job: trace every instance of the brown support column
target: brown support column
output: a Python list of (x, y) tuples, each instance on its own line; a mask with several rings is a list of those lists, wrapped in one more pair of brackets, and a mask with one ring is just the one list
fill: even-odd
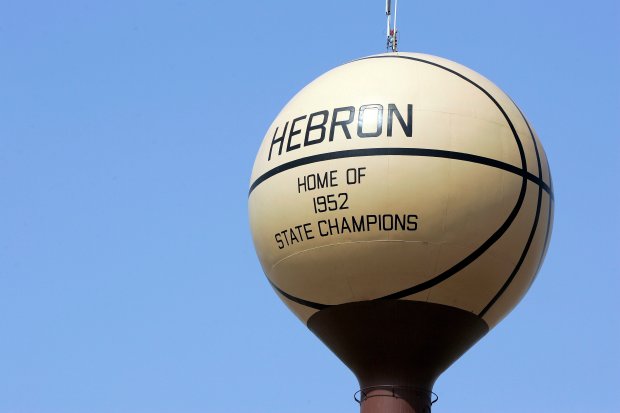
[(487, 324), (475, 314), (456, 308), (438, 304), (405, 300), (376, 300), (338, 305), (320, 311), (309, 319), (308, 326), (355, 374), (362, 390), (358, 399), (361, 403), (361, 413), (430, 413), (432, 388), (436, 378), (489, 330)]

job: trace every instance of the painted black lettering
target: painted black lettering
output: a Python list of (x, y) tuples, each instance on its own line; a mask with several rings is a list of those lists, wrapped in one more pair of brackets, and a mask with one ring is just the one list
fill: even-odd
[(412, 104), (407, 104), (407, 121), (404, 120), (400, 112), (397, 108), (395, 104), (388, 104), (387, 135), (388, 137), (392, 136), (393, 119), (394, 115), (395, 115), (399, 123), (405, 133), (405, 136), (412, 137), (412, 129), (413, 125), (412, 120)]
[(288, 152), (294, 150), (295, 150), (301, 147), (301, 144), (297, 144), (291, 145), (292, 139), (295, 136), (300, 134), (301, 133), (301, 129), (295, 129), (295, 126), (297, 122), (306, 118), (306, 114), (302, 116), (298, 117), (293, 120), (291, 125), (291, 129), (288, 138), (287, 146), (286, 151)]
[[(355, 109), (352, 105), (347, 107), (341, 107), (333, 109), (332, 119), (330, 129), (329, 142), (333, 141), (336, 126), (341, 126), (346, 138), (347, 139), (351, 139), (351, 135), (348, 129), (347, 125), (353, 122), (355, 111)], [(342, 112), (348, 112), (349, 114), (347, 120), (338, 120), (338, 114)]]
[(371, 226), (376, 224), (377, 222), (377, 216), (375, 215), (368, 215), (366, 216), (367, 222), (368, 230), (371, 230)]
[(305, 177), (304, 175), (303, 180), (302, 179), (298, 177), (298, 193), (301, 193), (302, 188), (303, 189), (305, 193), (307, 191), (306, 176)]
[(275, 240), (278, 245), (279, 250), (284, 248), (284, 244), (282, 240), (281, 239), (281, 235), (282, 234), (278, 233), (276, 234), (275, 235)]
[[(304, 146), (314, 145), (320, 143), (324, 140), (326, 132), (325, 126), (327, 122), (329, 113), (326, 109), (322, 111), (313, 113), (309, 115), (307, 128), (305, 133)], [(310, 140), (310, 135), (311, 131), (316, 130), (320, 130), (320, 137)], [(322, 122), (316, 125), (312, 125), (313, 119), (318, 116), (323, 116)]]
[(337, 220), (332, 221), (330, 218), (328, 221), (329, 231), (331, 235), (336, 234), (340, 234), (340, 233)]
[(315, 238), (313, 234), (312, 236), (312, 231), (311, 224), (309, 223), (304, 223), (303, 226), (305, 234), (307, 240), (310, 240)]
[(349, 234), (351, 231), (351, 229), (347, 219), (345, 218), (347, 217), (342, 217), (341, 226), (342, 227), (341, 229), (342, 233), (348, 232)]
[(380, 227), (382, 227), (382, 230), (387, 231), (392, 231), (394, 228), (394, 216), (390, 214), (386, 215), (382, 215), (381, 220)]
[[(383, 106), (379, 104), (362, 105), (359, 110), (357, 131), (357, 135), (361, 138), (367, 138), (376, 137), (380, 136), (382, 132), (383, 114)], [(363, 132), (364, 119), (364, 115), (367, 110), (370, 110), (377, 113), (376, 118), (376, 130), (371, 132)], [(367, 117), (366, 122), (370, 121)]]
[(322, 174), (322, 177), (320, 174), (316, 174), (317, 180), (317, 188), (324, 188), (328, 187), (328, 179), (329, 175), (328, 172), (326, 172)]
[(286, 230), (282, 231), (281, 230), (281, 234), (284, 236), (286, 243), (287, 247), (288, 246), (290, 245)]
[(329, 235), (329, 232), (324, 232), (323, 229), (322, 224), (327, 224), (327, 221), (325, 220), (320, 220), (319, 222), (318, 220), (318, 225), (319, 233), (321, 237), (324, 237)]
[(355, 217), (354, 215), (352, 218), (352, 220), (353, 228), (354, 232), (361, 232), (366, 230), (365, 227), (365, 221), (363, 215), (358, 222)]
[[(293, 244), (296, 242), (300, 242), (300, 241), (297, 236), (295, 232), (292, 228), (290, 228), (291, 244)], [(295, 229), (297, 229), (299, 231), (300, 226), (296, 226)]]
[(281, 155), (283, 145), (284, 137), (286, 134), (289, 122), (286, 122), (283, 132), (281, 136), (277, 138), (276, 137), (279, 127), (276, 127), (276, 129), (273, 136), (268, 158), (268, 162), (271, 159), (272, 153), (273, 148), (276, 143), (279, 143), (278, 155)]

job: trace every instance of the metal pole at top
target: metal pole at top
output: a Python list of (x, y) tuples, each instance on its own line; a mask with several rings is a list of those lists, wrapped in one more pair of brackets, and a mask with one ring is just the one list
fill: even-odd
[(386, 44), (386, 48), (388, 51), (397, 52), (397, 34), (398, 34), (396, 26), (396, 17), (398, 2), (398, 0), (395, 0), (394, 17), (393, 23), (392, 25), (391, 17), (392, 13), (391, 6), (391, 0), (386, 0), (386, 8), (387, 26), (386, 33), (387, 39)]

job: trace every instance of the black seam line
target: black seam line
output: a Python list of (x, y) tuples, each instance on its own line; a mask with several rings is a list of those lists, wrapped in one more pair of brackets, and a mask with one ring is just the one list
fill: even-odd
[[(500, 238), (512, 224), (519, 212), (523, 203), (525, 197), (527, 185), (527, 180), (523, 176), (523, 181), (517, 202), (509, 217), (499, 229), (486, 241), (472, 253), (452, 267), (431, 279), (412, 287), (384, 296), (378, 299), (394, 299), (403, 298), (421, 292), (434, 286), (442, 282), (451, 277), (466, 267), (478, 258)], [(539, 192), (543, 188), (539, 186)]]
[[(536, 211), (533, 225), (528, 238), (518, 262), (510, 275), (499, 290), (490, 301), (482, 310), (478, 316), (482, 318), (499, 299), (512, 283), (521, 267), (526, 257), (536, 232), (541, 211), (542, 193), (542, 187), (539, 186)], [(529, 123), (518, 106), (515, 104), (527, 126), (530, 133), (536, 154), (539, 177), (542, 180), (542, 167), (538, 147), (532, 130)]]
[[(553, 197), (551, 197), (549, 201), (549, 207), (547, 217), (547, 222), (543, 247), (539, 261), (536, 271), (529, 284), (527, 289), (529, 289), (535, 280), (540, 269), (542, 265), (548, 246), (551, 224), (551, 215), (553, 207)], [(549, 177), (551, 190), (553, 191), (553, 181), (552, 181), (550, 168), (547, 161), (547, 172)], [(535, 142), (531, 128), (527, 119), (523, 116), (524, 119), (530, 129), (530, 131)], [(540, 171), (540, 175), (542, 179), (542, 171)]]
[(506, 120), (516, 140), (520, 154), (522, 166), (523, 170), (527, 171), (527, 164), (523, 147), (515, 128), (509, 117), (501, 105), (497, 101), (488, 91), (478, 84), (464, 75), (454, 70), (440, 64), (430, 61), (424, 59), (407, 56), (391, 55), (381, 55), (377, 56), (370, 56), (358, 60), (389, 58), (397, 58), (415, 61), (428, 64), (445, 70), (459, 77), (474, 86), (486, 95), (496, 106), (500, 111)]
[(542, 195), (542, 190), (539, 186), (538, 194), (537, 207), (533, 226), (523, 251), (517, 264), (507, 280), (493, 298), (479, 314), (479, 317), (483, 317), (495, 303), (503, 294), (505, 292), (516, 276), (522, 265), (526, 257), (536, 232), (537, 227), (540, 214)]
[[(527, 180), (523, 177), (523, 182), (517, 202), (509, 217), (505, 222), (490, 238), (471, 254), (455, 265), (441, 274), (427, 281), (406, 289), (375, 299), (376, 300), (398, 299), (412, 295), (430, 288), (444, 281), (466, 267), (480, 256), (492, 245), (496, 242), (511, 225), (519, 211), (525, 197), (527, 185), (526, 184)], [(270, 280), (269, 281), (276, 290), (288, 299), (308, 307), (314, 308), (320, 310), (331, 306), (331, 305), (313, 302), (305, 300), (287, 293), (278, 287)], [(542, 186), (539, 186), (539, 192), (542, 192)]]
[[(546, 229), (545, 242), (543, 250), (537, 271), (538, 273), (542, 265), (550, 244), (550, 238), (552, 223), (552, 219), (553, 207), (554, 203), (553, 199), (550, 199), (548, 212), (547, 219), (547, 225)], [(532, 284), (533, 282), (535, 280), (532, 280)]]
[[(453, 70), (439, 64), (421, 59), (402, 56), (393, 56), (377, 56), (373, 58), (401, 58), (426, 63), (443, 69), (461, 78), (474, 86), (481, 91), (493, 102), (503, 115), (509, 126), (515, 139), (519, 152), (522, 166), (520, 170), (523, 178), (519, 197), (515, 205), (508, 218), (496, 232), (473, 252), (464, 259), (443, 273), (425, 282), (401, 291), (380, 298), (382, 299), (396, 299), (405, 297), (422, 291), (432, 287), (446, 280), (465, 268), (479, 257), (498, 240), (500, 239), (512, 224), (519, 212), (523, 204), (527, 189), (527, 175), (528, 173), (527, 162), (523, 145), (515, 128), (511, 120), (503, 108), (492, 95), (481, 86), (463, 75)], [(539, 184), (539, 192), (543, 186)]]
[(549, 239), (551, 224), (551, 214), (553, 202), (553, 199), (549, 199), (549, 209), (547, 215), (547, 220), (543, 248), (541, 254), (535, 274), (530, 281), (526, 290), (527, 291), (530, 289), (536, 278), (542, 266), (548, 247)]
[[(389, 55), (379, 55), (366, 57), (350, 61), (347, 64), (363, 60), (383, 58), (397, 58), (416, 61), (437, 67), (447, 71), (457, 76), (471, 84), (481, 91), (495, 104), (507, 121), (515, 138), (516, 138), (520, 153), (522, 163), (524, 166), (523, 170), (527, 170), (525, 160), (525, 155), (520, 142), (515, 128), (505, 111), (492, 95), (479, 85), (470, 79), (458, 72), (445, 66), (424, 59), (407, 56)], [(292, 168), (298, 166), (308, 164), (306, 163), (289, 167), (280, 171), (279, 169), (287, 165), (300, 161), (300, 159), (288, 162), (273, 169), (260, 176), (251, 185), (248, 196), (261, 182), (278, 173)], [(537, 182), (538, 178), (534, 178), (533, 182), (536, 182), (543, 187), (548, 194), (553, 198), (552, 184), (548, 185), (540, 178), (540, 183)], [(271, 172), (275, 172), (268, 176)], [(521, 110), (517, 107), (519, 111)]]
[(494, 159), (466, 153), (434, 149), (418, 148), (373, 148), (355, 149), (331, 152), (319, 154), (293, 160), (272, 169), (257, 178), (250, 187), (249, 195), (262, 183), (268, 179), (278, 174), (294, 168), (314, 163), (331, 160), (356, 157), (379, 156), (410, 156), (433, 157), (458, 160), (485, 165), (500, 169), (520, 176), (524, 176), (532, 182), (542, 187), (545, 191), (551, 195), (551, 189), (542, 179), (531, 173), (513, 165)]
[(302, 305), (319, 310), (325, 309), (331, 305), (322, 304), (309, 301), (291, 295), (287, 293), (281, 289), (267, 277), (269, 282), (276, 291), (291, 301), (295, 302)]
[(519, 107), (511, 98), (510, 99), (519, 112), (529, 131), (535, 151), (537, 163), (538, 171), (539, 180), (543, 180), (543, 176), (541, 160), (540, 154), (534, 133), (527, 119)]
[[(545, 239), (545, 243), (542, 255), (543, 260), (549, 247), (550, 240), (549, 238), (551, 229), (552, 221), (552, 215), (554, 207), (554, 198), (552, 195), (549, 204), (548, 214), (547, 221), (547, 225)], [(550, 181), (550, 188), (553, 193), (553, 181), (550, 170), (549, 161), (547, 160), (548, 173)], [(542, 265), (542, 258), (537, 271), (537, 273)]]
[[(443, 273), (421, 284), (385, 296), (377, 299), (400, 299), (432, 287), (450, 277), (467, 266), (481, 255), (501, 237), (511, 225), (521, 209), (527, 189), (527, 163), (522, 143), (516, 130), (512, 122), (506, 113), (493, 96), (479, 85), (461, 74), (438, 64), (420, 59), (401, 56), (393, 56), (422, 62), (430, 64), (448, 71), (462, 78), (480, 90), (493, 102), (503, 115), (509, 125), (515, 139), (520, 155), (522, 167), (523, 178), (519, 196), (514, 208), (507, 219), (497, 231), (486, 241), (472, 253), (464, 259)], [(392, 56), (377, 56), (374, 58), (388, 57)], [(539, 185), (539, 192), (543, 186)]]
[[(541, 255), (541, 259), (538, 266), (537, 274), (540, 269), (543, 263), (544, 258), (546, 255), (549, 245), (550, 241), (549, 237), (552, 223), (551, 221), (553, 209), (553, 204), (554, 202), (552, 197), (549, 202), (549, 206), (547, 218), (547, 225), (545, 238), (545, 242), (542, 254)], [(533, 283), (534, 279), (533, 279), (529, 286)]]

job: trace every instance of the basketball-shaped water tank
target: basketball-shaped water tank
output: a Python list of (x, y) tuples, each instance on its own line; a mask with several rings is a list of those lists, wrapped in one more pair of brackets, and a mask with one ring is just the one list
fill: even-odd
[[(340, 336), (347, 334), (343, 325), (357, 325), (370, 318), (384, 327), (380, 334), (397, 334), (409, 324), (431, 335), (442, 329), (444, 344), (470, 333), (449, 356), (442, 356), (435, 377), (513, 308), (530, 287), (542, 262), (550, 236), (553, 210), (552, 183), (546, 155), (534, 130), (514, 102), (494, 84), (476, 72), (451, 61), (423, 54), (392, 53), (366, 57), (337, 67), (313, 81), (292, 98), (269, 127), (256, 156), (249, 189), (249, 217), (256, 250), (266, 276), (282, 301), (351, 367), (348, 352), (356, 351), (370, 329), (354, 333), (350, 343), (342, 345)], [(352, 366), (359, 378), (363, 368)], [(381, 378), (360, 381), (378, 383)], [(424, 357), (410, 362), (424, 362)]]
[(532, 283), (544, 255), (552, 220), (551, 178), (545, 153), (532, 127), (511, 99), (486, 78), (454, 62), (428, 55), (399, 53), (371, 56), (335, 68), (306, 86), (286, 105), (269, 128), (256, 157), (249, 194), (249, 214), (255, 246), (265, 274), (282, 299), (303, 322), (323, 308), (344, 303), (380, 299), (416, 300), (453, 306), (479, 315), (492, 327), (514, 307)]

